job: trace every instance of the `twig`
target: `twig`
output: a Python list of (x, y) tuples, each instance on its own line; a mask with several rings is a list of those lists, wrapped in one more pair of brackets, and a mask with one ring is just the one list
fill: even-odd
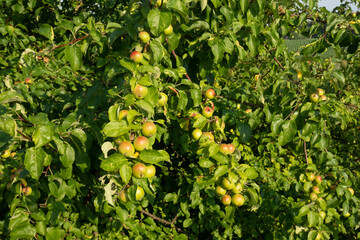
[(307, 156), (306, 143), (304, 139), (304, 149), (306, 161), (306, 162), (308, 166), (308, 157)]
[(17, 130), (17, 132), (25, 138), (29, 140), (30, 141), (32, 141), (32, 139), (23, 134), (21, 131)]
[(178, 214), (176, 214), (176, 215), (172, 221), (171, 220), (171, 224), (174, 224), (178, 217)]
[(285, 69), (276, 57), (274, 57), (274, 59), (282, 69), (282, 70), (286, 70)]
[(302, 103), (299, 103), (294, 109), (284, 120), (284, 121), (288, 119), (288, 116), (289, 118), (292, 114), (293, 116), (293, 114), (300, 105)]
[(67, 45), (72, 44), (76, 42), (84, 39), (90, 36), (91, 35), (86, 35), (86, 36), (76, 39), (68, 43), (63, 44), (54, 48), (50, 50), (47, 51), (50, 52), (58, 48), (63, 47)]
[[(188, 233), (187, 233), (183, 230), (181, 228), (177, 227), (172, 223), (174, 222), (170, 222), (154, 215), (144, 210), (140, 210), (140, 212), (150, 217), (155, 220), (159, 221), (167, 225), (171, 225), (175, 227), (176, 230), (185, 234), (188, 235)], [(175, 219), (178, 217), (176, 216), (174, 219)]]

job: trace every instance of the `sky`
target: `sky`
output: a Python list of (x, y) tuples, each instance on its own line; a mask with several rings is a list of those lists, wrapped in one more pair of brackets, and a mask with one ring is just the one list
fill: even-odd
[[(322, 6), (326, 7), (329, 11), (332, 11), (335, 7), (340, 5), (341, 4), (340, 0), (320, 0), (319, 3), (319, 7), (324, 7)], [(355, 11), (356, 9), (355, 5), (352, 5), (353, 10)]]

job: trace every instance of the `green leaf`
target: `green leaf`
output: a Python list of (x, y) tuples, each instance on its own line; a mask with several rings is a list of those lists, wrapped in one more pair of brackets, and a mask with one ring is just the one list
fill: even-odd
[(165, 54), (164, 52), (164, 48), (159, 38), (158, 38), (151, 41), (150, 42), (150, 46), (153, 56), (154, 62), (157, 63), (161, 61)]
[(207, 117), (206, 119), (203, 115), (199, 114), (199, 115), (195, 117), (196, 119), (194, 122), (193, 127), (196, 128), (202, 129), (206, 124), (207, 122)]
[(209, 155), (211, 157), (218, 153), (220, 148), (218, 144), (216, 143), (211, 143), (208, 149)]
[(229, 170), (227, 165), (219, 165), (217, 169), (216, 169), (214, 173), (214, 177), (217, 178), (222, 176), (226, 174)]
[(39, 28), (38, 30), (40, 34), (44, 36), (50, 40), (53, 41), (54, 39), (54, 34), (53, 27), (48, 24), (42, 24)]
[(338, 79), (344, 86), (346, 79), (345, 81), (345, 77), (344, 75), (341, 71), (337, 70), (332, 72), (334, 73), (333, 74), (336, 79)]
[(46, 157), (46, 153), (45, 152), (42, 148), (37, 148), (33, 147), (27, 149), (25, 154), (24, 163), (25, 167), (29, 172), (32, 178), (36, 180), (41, 176), (45, 157)]
[(136, 100), (136, 105), (152, 115), (154, 115), (154, 107), (152, 104), (145, 100), (138, 100), (137, 102)]
[(172, 9), (179, 13), (185, 20), (186, 21), (188, 21), (188, 9), (184, 3), (182, 2), (184, 1), (174, 0), (169, 0), (167, 4), (167, 8)]
[(217, 40), (211, 47), (211, 50), (214, 56), (214, 62), (217, 63), (218, 63), (223, 59), (225, 48), (223, 41), (222, 41), (218, 39)]
[(179, 99), (177, 107), (178, 112), (179, 111), (184, 110), (186, 107), (188, 102), (188, 98), (186, 93), (184, 91), (180, 90), (179, 91)]
[(237, 129), (240, 135), (243, 142), (248, 142), (250, 140), (251, 136), (252, 130), (249, 124), (247, 123), (241, 123), (237, 125)]
[(318, 225), (320, 221), (320, 219), (318, 218), (320, 218), (319, 214), (313, 211), (311, 211), (307, 214), (308, 224), (309, 222), (309, 227), (313, 227)]
[(199, 163), (198, 161), (199, 166), (201, 166), (203, 168), (209, 168), (215, 164), (207, 158), (200, 158)]
[(76, 46), (78, 45), (71, 46), (73, 45), (68, 45), (65, 49), (65, 59), (70, 63), (71, 67), (74, 72), (78, 71), (81, 68), (82, 64), (82, 53), (80, 47)]
[(157, 36), (164, 31), (164, 29), (168, 27), (171, 23), (172, 19), (172, 14), (169, 12), (160, 11), (159, 9), (151, 9), (149, 13), (147, 18), (150, 29), (151, 32), (156, 36)]
[(26, 102), (26, 101), (23, 96), (14, 91), (8, 91), (0, 94), (0, 104), (3, 104), (11, 102)]
[(280, 146), (283, 146), (292, 140), (295, 136), (297, 132), (297, 127), (295, 121), (291, 120), (287, 120), (282, 126), (282, 131), (279, 136), (278, 139), (278, 143), (279, 141)]
[(190, 227), (193, 223), (193, 220), (189, 218), (187, 219), (183, 222), (183, 227), (186, 228)]
[(248, 8), (249, 1), (247, 0), (240, 0), (240, 6), (243, 13), (244, 14), (245, 14)]
[(122, 66), (132, 72), (136, 70), (137, 67), (135, 63), (132, 61), (125, 59), (121, 59), (120, 62), (121, 66)]
[[(246, 42), (248, 47), (249, 47), (250, 52), (253, 57), (257, 55), (259, 51), (259, 42), (258, 37), (257, 39), (254, 35), (250, 35), (247, 40), (247, 42)], [(246, 0), (242, 0), (244, 1)]]
[(220, 152), (218, 152), (214, 155), (210, 157), (215, 160), (220, 164), (227, 164), (229, 161), (228, 157), (222, 153)]
[(123, 165), (120, 169), (120, 175), (125, 184), (129, 183), (130, 179), (131, 181), (132, 171), (132, 167), (127, 163)]
[(162, 150), (145, 150), (141, 152), (139, 156), (141, 160), (147, 163), (153, 164), (157, 164), (157, 165), (161, 162), (166, 161), (170, 162), (170, 157), (166, 151)]
[(63, 166), (67, 168), (71, 166), (72, 166), (73, 162), (74, 164), (75, 158), (75, 151), (73, 147), (69, 144), (66, 141), (65, 146), (66, 144), (65, 153), (59, 157), (61, 162), (62, 162)]
[(64, 238), (66, 234), (67, 233), (63, 230), (59, 228), (53, 227), (48, 227), (46, 230), (46, 240), (59, 240)]
[(192, 106), (196, 107), (200, 105), (202, 100), (202, 94), (200, 89), (191, 89), (190, 92), (191, 96), (191, 100), (192, 100), (194, 105)]
[(45, 125), (36, 125), (36, 127), (33, 133), (32, 138), (35, 144), (35, 147), (38, 148), (43, 146), (47, 144), (52, 140), (53, 134), (54, 133), (53, 130), (52, 124), (47, 124)]
[(102, 160), (100, 166), (103, 170), (110, 172), (114, 172), (121, 168), (121, 166), (127, 162), (128, 161), (126, 157), (121, 154), (113, 154), (108, 157), (109, 158), (104, 159), (100, 159)]
[(120, 207), (116, 207), (116, 212), (117, 216), (121, 219), (119, 220), (124, 223), (128, 218), (129, 216), (129, 212), (127, 210)]
[(36, 234), (36, 230), (34, 226), (28, 222), (23, 222), (15, 226), (15, 228), (10, 231), (10, 235), (11, 239), (32, 239), (34, 238)]
[(108, 137), (117, 137), (129, 132), (130, 131), (130, 127), (128, 126), (127, 125), (126, 121), (122, 120), (123, 121), (114, 121), (107, 123), (103, 129), (103, 133)]
[(258, 174), (255, 168), (251, 167), (249, 169), (248, 167), (245, 171), (245, 175), (250, 179), (256, 179), (258, 176)]

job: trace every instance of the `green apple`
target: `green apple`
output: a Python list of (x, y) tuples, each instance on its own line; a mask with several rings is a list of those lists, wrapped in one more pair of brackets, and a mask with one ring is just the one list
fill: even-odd
[(316, 193), (312, 192), (311, 194), (310, 192), (310, 199), (313, 201), (315, 201), (317, 198), (318, 197)]
[(310, 101), (314, 103), (317, 103), (319, 100), (319, 95), (316, 93), (312, 93), (309, 98), (310, 98)]
[(202, 111), (202, 115), (207, 118), (210, 118), (213, 114), (213, 109), (210, 107), (204, 107)]
[(225, 205), (230, 205), (232, 200), (231, 196), (227, 195), (225, 195), (221, 198), (221, 202)]
[(141, 136), (137, 137), (134, 141), (134, 146), (136, 150), (140, 152), (141, 151), (142, 151), (148, 148), (149, 146), (149, 142), (148, 138), (147, 138), (143, 136)]
[(194, 129), (192, 132), (192, 136), (194, 140), (198, 140), (202, 135), (202, 131), (201, 130), (197, 128), (198, 129)]
[(216, 93), (214, 89), (207, 89), (205, 93), (205, 97), (208, 99), (213, 99), (215, 97)]
[(150, 39), (150, 36), (148, 32), (144, 31), (143, 31), (141, 32), (140, 32), (138, 36), (143, 43), (148, 43)]
[(128, 196), (127, 198), (127, 193), (125, 189), (123, 189), (120, 194), (119, 197), (122, 202), (127, 202)]
[(133, 51), (130, 55), (130, 59), (137, 63), (140, 63), (142, 61), (143, 57), (142, 53), (137, 51)]
[(245, 200), (245, 198), (240, 194), (236, 194), (232, 196), (232, 203), (236, 206), (242, 206), (244, 204)]
[(228, 144), (220, 144), (219, 149), (220, 152), (226, 155), (230, 153), (229, 147)]
[(354, 196), (354, 189), (352, 188), (348, 188), (348, 191), (352, 194), (350, 195)]
[(322, 240), (323, 238), (322, 239), (322, 234), (320, 233), (319, 232), (315, 238), (315, 240)]
[(143, 198), (145, 194), (144, 189), (142, 187), (138, 186), (137, 187), (135, 197), (136, 201), (141, 201)]
[(165, 35), (169, 35), (173, 33), (173, 29), (172, 25), (169, 25), (165, 30), (164, 28), (164, 33)]
[(313, 173), (308, 173), (306, 174), (307, 176), (308, 181), (314, 181), (315, 179), (315, 174)]
[(159, 6), (163, 5), (167, 4), (167, 2), (169, 0), (157, 0), (157, 6), (161, 7)]
[(128, 112), (128, 110), (121, 110), (118, 115), (118, 120), (120, 120), (127, 116)]
[(121, 153), (125, 156), (130, 156), (134, 154), (135, 153), (135, 149), (131, 142), (127, 141), (123, 141), (125, 142), (120, 143), (119, 148), (120, 153)]
[(133, 90), (132, 92), (134, 96), (138, 99), (143, 99), (148, 93), (148, 88), (139, 84), (137, 84)]
[(235, 184), (234, 188), (232, 188), (232, 192), (236, 194), (240, 193), (243, 189), (243, 185), (239, 182)]
[(142, 127), (142, 134), (147, 137), (150, 137), (156, 134), (157, 130), (157, 128), (155, 124), (151, 121), (148, 121), (144, 123)]
[(216, 193), (222, 196), (226, 194), (226, 189), (222, 188), (224, 187), (218, 186), (217, 186), (215, 190), (216, 190)]
[(148, 165), (146, 168), (146, 172), (145, 176), (146, 178), (150, 178), (154, 177), (156, 173), (156, 169), (154, 165)]
[(228, 190), (232, 190), (234, 188), (235, 184), (231, 182), (230, 181), (228, 178), (223, 178), (222, 183), (223, 187)]
[(168, 100), (168, 97), (165, 93), (161, 92), (160, 93), (161, 98), (158, 100), (158, 105), (161, 106), (165, 106)]
[(12, 155), (11, 154), (10, 150), (5, 150), (1, 156), (3, 158), (8, 158)]
[(316, 91), (319, 96), (323, 96), (325, 94), (325, 90), (320, 88), (316, 88), (318, 89)]
[(318, 186), (313, 186), (312, 189), (313, 192), (317, 194), (321, 193), (320, 192), (320, 190)]
[(326, 214), (324, 211), (320, 211), (319, 214), (323, 220), (324, 218), (325, 220)]
[(134, 177), (138, 178), (142, 178), (145, 177), (145, 176), (147, 172), (147, 168), (145, 164), (141, 163), (135, 163), (132, 168), (132, 172)]

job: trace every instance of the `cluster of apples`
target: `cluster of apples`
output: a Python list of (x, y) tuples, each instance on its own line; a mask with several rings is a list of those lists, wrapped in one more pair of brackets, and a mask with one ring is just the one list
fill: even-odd
[(310, 194), (310, 200), (314, 201), (318, 199), (318, 195), (320, 192), (321, 194), (320, 189), (317, 185), (319, 185), (322, 183), (322, 177), (319, 175), (315, 176), (315, 174), (311, 172), (312, 173), (307, 173), (307, 177), (308, 181), (312, 182), (314, 181), (318, 184), (315, 186), (312, 187), (312, 192)]
[(245, 199), (243, 195), (241, 193), (243, 189), (243, 184), (240, 182), (232, 183), (228, 178), (224, 177), (222, 180), (221, 185), (216, 186), (215, 190), (217, 194), (221, 196), (221, 202), (225, 205), (230, 205), (231, 203), (236, 206), (241, 206), (245, 203)]
[(320, 101), (325, 101), (329, 99), (325, 96), (325, 90), (320, 88), (317, 88), (316, 92), (312, 93), (309, 98), (310, 98), (310, 100), (314, 103), (316, 103)]
[(16, 154), (16, 152), (12, 152), (8, 149), (4, 151), (3, 152), (1, 156), (1, 158), (5, 158), (4, 159), (11, 157), (14, 157)]

